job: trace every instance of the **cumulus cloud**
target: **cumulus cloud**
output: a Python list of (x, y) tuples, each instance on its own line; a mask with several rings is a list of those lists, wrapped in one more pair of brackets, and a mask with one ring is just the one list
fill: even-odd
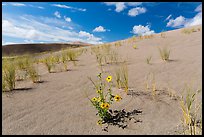
[(202, 4), (201, 4), (194, 10), (197, 12), (202, 12)]
[(141, 36), (154, 34), (155, 33), (154, 30), (150, 30), (150, 29), (149, 25), (145, 26), (141, 25), (137, 25), (136, 27), (136, 24), (133, 28), (132, 33), (133, 33), (140, 36), (141, 34)]
[(99, 37), (97, 37), (90, 33), (85, 31), (77, 31), (65, 29), (60, 28), (53, 25), (49, 25), (45, 23), (39, 21), (39, 20), (36, 16), (37, 20), (33, 19), (24, 19), (20, 18), (14, 19), (3, 19), (2, 22), (2, 35), (5, 36), (22, 39), (26, 39), (28, 41), (34, 41), (51, 42), (55, 41), (56, 42), (70, 42), (79, 41), (94, 44), (98, 44), (102, 43), (102, 39)]
[(104, 2), (106, 5), (111, 6), (111, 5), (116, 7), (115, 11), (118, 12), (119, 12), (123, 11), (126, 7), (124, 2)]
[(137, 8), (133, 8), (129, 10), (128, 15), (134, 17), (138, 15), (146, 12), (147, 11), (146, 8), (140, 7), (135, 7)]
[(88, 39), (86, 40), (95, 41), (100, 41), (102, 39), (94, 36), (94, 35), (84, 31), (80, 31), (79, 33), (79, 37), (86, 37)]
[(175, 19), (168, 20), (170, 21), (167, 23), (167, 27), (181, 28), (182, 27), (188, 27), (202, 24), (202, 6), (200, 5), (194, 10), (198, 12), (200, 13), (198, 13), (192, 18), (186, 18), (182, 16), (180, 16)]
[(202, 12), (199, 12), (197, 15), (190, 19), (186, 19), (186, 21), (184, 25), (184, 27), (188, 27), (202, 24)]
[(71, 18), (64, 16), (65, 21), (70, 22), (72, 21)]
[(124, 10), (126, 7), (131, 6), (137, 6), (142, 4), (142, 2), (103, 2), (108, 6), (115, 6), (116, 7), (115, 10), (116, 12), (120, 12)]
[(167, 27), (181, 28), (182, 27), (188, 27), (202, 24), (202, 4), (201, 4), (193, 11), (198, 12), (193, 18), (186, 18), (182, 16), (180, 16), (175, 19), (168, 20), (170, 21), (167, 23)]
[(59, 4), (53, 4), (51, 5), (57, 7), (62, 8), (71, 9), (81, 11), (86, 11), (86, 9), (82, 8), (73, 7), (65, 5)]
[(167, 27), (173, 27), (178, 28), (176, 27), (181, 27), (185, 24), (186, 20), (185, 17), (181, 16), (180, 16), (175, 19), (170, 19), (168, 23), (167, 22)]
[(54, 14), (57, 18), (61, 18), (61, 16), (59, 12), (57, 10)]
[(109, 31), (111, 30), (106, 30), (103, 26), (99, 26), (97, 27), (92, 31), (95, 32), (104, 32)]

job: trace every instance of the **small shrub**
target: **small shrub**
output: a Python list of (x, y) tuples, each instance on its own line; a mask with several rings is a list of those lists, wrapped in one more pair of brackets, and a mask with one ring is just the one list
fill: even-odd
[(150, 62), (152, 58), (152, 56), (150, 56), (146, 58), (146, 63), (149, 64), (150, 64)]
[(162, 49), (159, 48), (160, 55), (162, 59), (162, 60), (167, 61), (169, 60), (170, 52), (170, 50), (166, 47), (165, 47)]
[(196, 95), (202, 90), (198, 90), (194, 92), (193, 91), (190, 87), (186, 87), (187, 94), (186, 96), (182, 95), (181, 98), (180, 104), (182, 112), (182, 118), (183, 130), (184, 134), (188, 134), (193, 135), (202, 134), (202, 128), (201, 121), (202, 120), (198, 119), (198, 110), (199, 110), (201, 105), (197, 105), (197, 107), (195, 103), (196, 97)]
[(47, 67), (49, 73), (51, 73), (51, 69), (54, 67), (54, 63), (52, 57), (53, 56), (49, 56), (45, 58), (44, 61), (44, 62)]
[(13, 91), (11, 90), (15, 89), (15, 80), (16, 72), (15, 68), (16, 70), (14, 63), (9, 61), (5, 61), (3, 65), (2, 76), (3, 74), (2, 78), (3, 76), (3, 90), (4, 92), (7, 88), (9, 91)]
[(33, 65), (31, 66), (27, 69), (27, 72), (33, 83), (38, 83), (40, 81), (40, 77), (36, 70), (35, 69)]
[(115, 74), (116, 84), (118, 88), (124, 88), (126, 93), (128, 92), (128, 87), (129, 89), (128, 82), (128, 72), (127, 65), (123, 64), (119, 67), (119, 68), (115, 70)]

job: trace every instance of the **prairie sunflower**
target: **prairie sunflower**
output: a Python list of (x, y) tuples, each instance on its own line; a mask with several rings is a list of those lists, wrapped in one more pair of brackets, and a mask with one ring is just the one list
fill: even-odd
[(106, 108), (106, 103), (102, 103), (101, 106), (102, 109)]
[(106, 79), (108, 83), (109, 82), (112, 80), (112, 76), (108, 76)]
[(102, 125), (102, 121), (100, 120), (98, 120), (97, 125), (101, 125), (100, 126)]
[(100, 93), (103, 91), (100, 89), (95, 92)]
[(122, 99), (119, 95), (115, 95), (114, 97), (115, 101), (120, 101)]
[(92, 97), (92, 101), (95, 101), (93, 102), (97, 101), (97, 99), (95, 96), (93, 99)]
[(107, 108), (108, 110), (110, 106), (107, 102), (105, 105), (106, 110)]

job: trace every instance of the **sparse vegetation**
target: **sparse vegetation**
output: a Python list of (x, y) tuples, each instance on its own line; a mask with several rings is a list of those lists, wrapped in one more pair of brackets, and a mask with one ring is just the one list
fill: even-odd
[(35, 71), (35, 67), (33, 65), (31, 66), (27, 69), (27, 72), (33, 83), (37, 83), (40, 82), (40, 77), (36, 70)]
[(120, 90), (120, 88), (124, 88), (125, 92), (127, 93), (129, 88), (128, 81), (128, 69), (126, 64), (125, 63), (121, 65), (120, 64), (119, 68), (116, 69), (115, 72), (116, 85), (118, 89), (119, 88)]
[(170, 50), (166, 47), (161, 48), (163, 49), (159, 48), (159, 52), (162, 60), (164, 61), (168, 61), (170, 56)]
[(54, 62), (53, 61), (52, 56), (47, 56), (49, 57), (44, 58), (44, 62), (46, 66), (49, 73), (53, 72), (51, 71), (54, 66)]
[(15, 89), (15, 80), (16, 72), (15, 68), (16, 70), (14, 63), (10, 61), (6, 60), (3, 61), (2, 74), (2, 90), (5, 91), (13, 91), (11, 90)]
[(160, 35), (162, 38), (166, 38), (166, 34), (163, 32), (162, 31)]
[(191, 28), (184, 28), (186, 29), (182, 29), (181, 32), (185, 34), (190, 34), (194, 32), (200, 31), (200, 28), (197, 29), (197, 30), (194, 28), (189, 29)]
[(146, 58), (146, 63), (149, 64), (150, 64), (150, 62), (152, 58), (152, 56), (150, 56)]
[(145, 80), (145, 87), (146, 91), (149, 91), (150, 89), (151, 94), (154, 100), (155, 98), (157, 89), (156, 85), (155, 74), (153, 73), (148, 73), (148, 75), (146, 75)]
[(181, 105), (182, 112), (183, 116), (182, 114), (183, 131), (184, 134), (196, 135), (200, 134), (201, 136), (202, 132), (202, 126), (201, 119), (198, 118), (198, 110), (200, 109), (201, 105), (202, 104), (197, 105), (196, 102), (196, 96), (201, 90), (194, 91), (189, 87), (187, 85), (185, 89), (184, 89), (187, 93), (186, 97), (185, 95), (183, 95), (181, 96), (180, 107)]

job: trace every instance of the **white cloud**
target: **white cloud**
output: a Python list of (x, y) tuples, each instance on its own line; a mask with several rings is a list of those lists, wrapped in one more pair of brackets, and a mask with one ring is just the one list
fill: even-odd
[(132, 33), (133, 33), (137, 35), (142, 35), (142, 36), (146, 35), (150, 35), (155, 33), (154, 30), (150, 30), (149, 25), (145, 26), (139, 25), (136, 26), (136, 24), (133, 28)]
[(51, 5), (57, 7), (62, 8), (71, 9), (81, 11), (86, 11), (86, 9), (82, 8), (78, 8), (65, 5), (57, 4), (53, 4)]
[(197, 12), (202, 12), (202, 4), (201, 4), (194, 10)]
[(172, 16), (172, 14), (170, 14), (165, 20), (165, 21), (169, 20)]
[(117, 12), (121, 12), (122, 11), (126, 8), (125, 3), (126, 2), (104, 2), (106, 5), (111, 6), (112, 5), (116, 7), (115, 11)]
[(116, 4), (116, 9), (115, 10), (116, 12), (120, 12), (124, 10), (126, 7), (124, 3), (122, 2), (120, 2)]
[(70, 22), (72, 21), (71, 18), (64, 16), (65, 21)]
[(146, 8), (141, 7), (143, 8), (139, 7), (135, 7), (137, 8), (133, 8), (129, 10), (128, 15), (133, 17), (146, 12), (147, 11)]
[(170, 21), (167, 23), (167, 27), (181, 28), (182, 27), (188, 27), (202, 24), (202, 4), (201, 4), (193, 11), (199, 12), (192, 18), (186, 18), (182, 16), (180, 16), (175, 19), (168, 20)]
[(25, 4), (21, 3), (11, 3), (12, 6), (27, 6)]
[(142, 2), (127, 2), (126, 1), (127, 5), (132, 6), (138, 6), (142, 4)]
[(54, 14), (57, 18), (61, 18), (61, 16), (59, 12), (57, 10)]
[(86, 40), (95, 41), (100, 41), (102, 39), (94, 36), (94, 35), (84, 31), (80, 31), (79, 33), (79, 37), (86, 37), (88, 39)]
[(115, 6), (116, 7), (115, 11), (117, 12), (121, 12), (122, 11), (129, 6), (137, 6), (142, 4), (142, 2), (103, 2), (108, 6)]
[(192, 18), (186, 18), (182, 16), (180, 16), (173, 20), (174, 19), (169, 20), (168, 24), (167, 22), (167, 27), (181, 28), (182, 27), (188, 27), (202, 24), (202, 12), (200, 12), (197, 14)]
[(190, 19), (187, 19), (184, 25), (184, 27), (188, 27), (202, 24), (202, 12), (199, 12), (196, 16)]
[(84, 31), (77, 31), (65, 29), (62, 29), (53, 25), (49, 25), (42, 22), (43, 21), (40, 22), (38, 17), (35, 18), (37, 19), (26, 18), (28, 19), (23, 18), (11, 19), (3, 19), (2, 22), (2, 36), (6, 37), (7, 36), (15, 38), (24, 39), (32, 41), (50, 42), (54, 42), (52, 41), (59, 42), (70, 42), (79, 41), (93, 44), (97, 44), (102, 43), (102, 39), (93, 35), (88, 32)]
[(170, 19), (168, 23), (167, 22), (167, 27), (173, 27), (177, 28), (178, 27), (182, 27), (185, 23), (186, 19), (184, 18), (186, 17), (180, 16), (175, 19)]
[(107, 31), (103, 26), (99, 26), (97, 27), (92, 31), (95, 32), (106, 32)]
[(44, 9), (44, 7), (39, 6), (36, 8), (43, 9)]
[(52, 4), (52, 6), (59, 7), (60, 8), (64, 8), (71, 9), (71, 7), (66, 5), (56, 4)]

